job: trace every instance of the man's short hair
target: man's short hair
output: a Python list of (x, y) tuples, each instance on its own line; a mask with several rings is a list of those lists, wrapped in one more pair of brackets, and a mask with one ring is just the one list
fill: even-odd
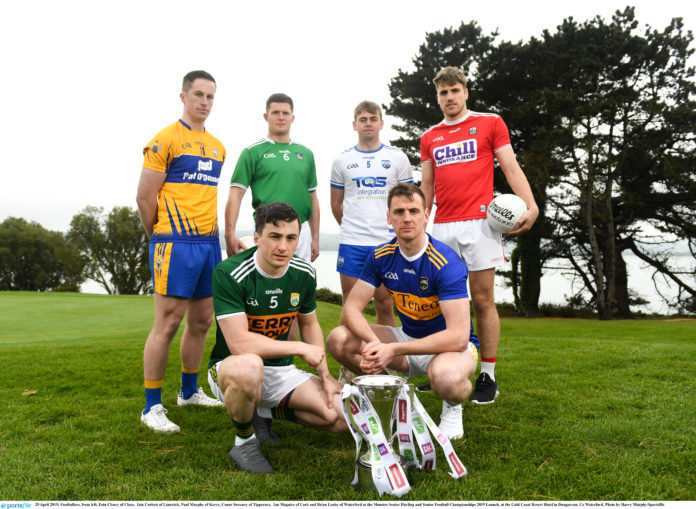
[(282, 93), (274, 93), (267, 99), (266, 104), (266, 112), (268, 112), (270, 108), (271, 103), (286, 103), (290, 105), (291, 111), (294, 111), (294, 104), (292, 98), (286, 94)]
[(298, 215), (294, 208), (285, 202), (276, 201), (259, 206), (255, 212), (255, 229), (256, 233), (261, 234), (265, 225), (271, 223), (275, 226), (278, 226), (278, 222), (290, 222), (297, 221), (299, 229), (300, 227), (300, 220)]
[(378, 115), (381, 121), (382, 117), (382, 111), (380, 107), (377, 103), (371, 101), (365, 100), (357, 105), (354, 111), (354, 120), (357, 120), (358, 115), (362, 112), (365, 111), (369, 113)]
[(400, 183), (392, 187), (388, 194), (388, 208), (390, 209), (393, 196), (401, 196), (409, 198), (410, 200), (414, 200), (413, 196), (416, 195), (420, 196), (424, 209), (425, 207), (425, 196), (421, 188), (414, 184), (410, 183)]
[(466, 75), (458, 68), (453, 66), (449, 66), (441, 69), (436, 75), (433, 81), (436, 87), (440, 86), (442, 84), (451, 85), (462, 84), (465, 89), (467, 86), (467, 80)]
[(212, 82), (216, 85), (215, 80), (212, 75), (205, 71), (201, 70), (196, 70), (188, 73), (184, 76), (182, 84), (182, 92), (186, 92), (192, 87), (193, 83), (196, 79), (203, 79), (208, 80)]

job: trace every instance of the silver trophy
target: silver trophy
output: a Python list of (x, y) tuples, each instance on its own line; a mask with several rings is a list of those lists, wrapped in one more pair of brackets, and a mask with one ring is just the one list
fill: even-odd
[[(408, 382), (404, 377), (386, 375), (366, 375), (355, 377), (352, 382), (360, 391), (364, 397), (370, 401), (377, 415), (386, 438), (394, 451), (398, 454), (398, 446), (394, 449), (394, 430), (392, 426), (392, 417), (396, 401), (403, 387)], [(372, 456), (369, 443), (365, 441), (367, 445), (367, 452), (359, 456), (357, 461), (358, 471), (358, 489), (367, 491), (375, 489), (372, 477)], [(358, 427), (350, 416), (354, 426)]]

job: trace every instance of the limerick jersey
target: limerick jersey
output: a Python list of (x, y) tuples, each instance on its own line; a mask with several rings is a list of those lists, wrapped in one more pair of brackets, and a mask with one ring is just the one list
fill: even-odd
[(252, 196), (252, 205), (254, 209), (261, 205), (276, 201), (280, 201), (290, 204), (297, 212), (302, 222), (308, 221), (312, 211), (311, 199), (309, 193), (317, 188), (316, 168), (313, 154), (307, 147), (293, 142), (287, 143), (279, 143), (265, 138), (242, 150), (231, 180), (231, 186), (237, 186), (246, 189), (251, 186)]
[[(272, 277), (263, 272), (256, 260), (258, 247), (254, 246), (231, 257), (218, 264), (213, 273), (212, 282), (215, 316), (218, 321), (227, 317), (238, 314), (246, 314), (249, 330), (280, 341), (287, 341), (291, 323), (298, 314), (310, 314), (316, 310), (316, 277), (314, 269), (309, 263), (296, 256), (292, 258), (285, 272), (280, 277)], [(230, 352), (221, 330), (218, 324), (216, 335), (216, 343), (211, 353), (209, 367), (229, 356)], [(264, 359), (264, 366), (280, 366), (293, 364), (293, 355), (271, 359)]]
[(383, 284), (391, 295), (395, 304), (405, 333), (414, 338), (421, 338), (445, 329), (446, 324), (438, 302), (468, 297), (467, 286), (468, 269), (466, 265), (452, 249), (428, 235), (428, 241), (421, 252), (412, 257), (407, 258), (401, 253), (396, 237), (389, 242), (376, 248), (367, 258), (360, 279), (376, 288)]
[(198, 241), (219, 242), (217, 215), (217, 187), (226, 155), (225, 148), (219, 140), (207, 132), (192, 130), (184, 121), (180, 120), (158, 133), (143, 150), (144, 156), (143, 168), (166, 174), (165, 180), (158, 194), (158, 204), (157, 221), (154, 226), (152, 241), (180, 241), (193, 242)]
[(452, 122), (444, 121), (425, 132), (420, 140), (421, 162), (432, 161), (433, 165), (437, 208), (434, 223), (442, 223), (481, 218), (485, 218), (487, 207), (493, 197), (494, 162), (496, 152), (511, 146), (508, 130), (502, 118), (494, 114), (469, 111), (462, 119)]
[(343, 214), (340, 230), (340, 243), (361, 246), (375, 246), (389, 240), (394, 235), (386, 220), (387, 206), (387, 196), (390, 189), (398, 183), (413, 183), (413, 177), (411, 165), (406, 155), (398, 148), (382, 145), (377, 150), (368, 152), (361, 151), (353, 147), (342, 152), (334, 161), (331, 171), (330, 184), (332, 188), (344, 190)]

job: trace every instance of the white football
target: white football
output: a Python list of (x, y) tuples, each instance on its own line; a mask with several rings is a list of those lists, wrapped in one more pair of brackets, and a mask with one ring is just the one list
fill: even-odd
[(254, 240), (254, 236), (248, 235), (240, 238), (240, 241), (245, 245), (246, 249), (247, 249), (251, 248), (255, 246)]
[(512, 230), (515, 225), (527, 210), (527, 206), (521, 198), (514, 194), (503, 194), (494, 198), (488, 206), (487, 215), (488, 222), (492, 229), (501, 233), (506, 233)]

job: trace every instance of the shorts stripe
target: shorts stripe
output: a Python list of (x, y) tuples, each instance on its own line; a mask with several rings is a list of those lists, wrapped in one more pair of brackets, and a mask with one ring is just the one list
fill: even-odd
[(155, 292), (163, 295), (167, 295), (167, 290), (169, 271), (171, 259), (171, 252), (173, 243), (169, 242), (157, 242), (155, 248), (155, 256), (152, 261), (154, 269), (155, 288)]

